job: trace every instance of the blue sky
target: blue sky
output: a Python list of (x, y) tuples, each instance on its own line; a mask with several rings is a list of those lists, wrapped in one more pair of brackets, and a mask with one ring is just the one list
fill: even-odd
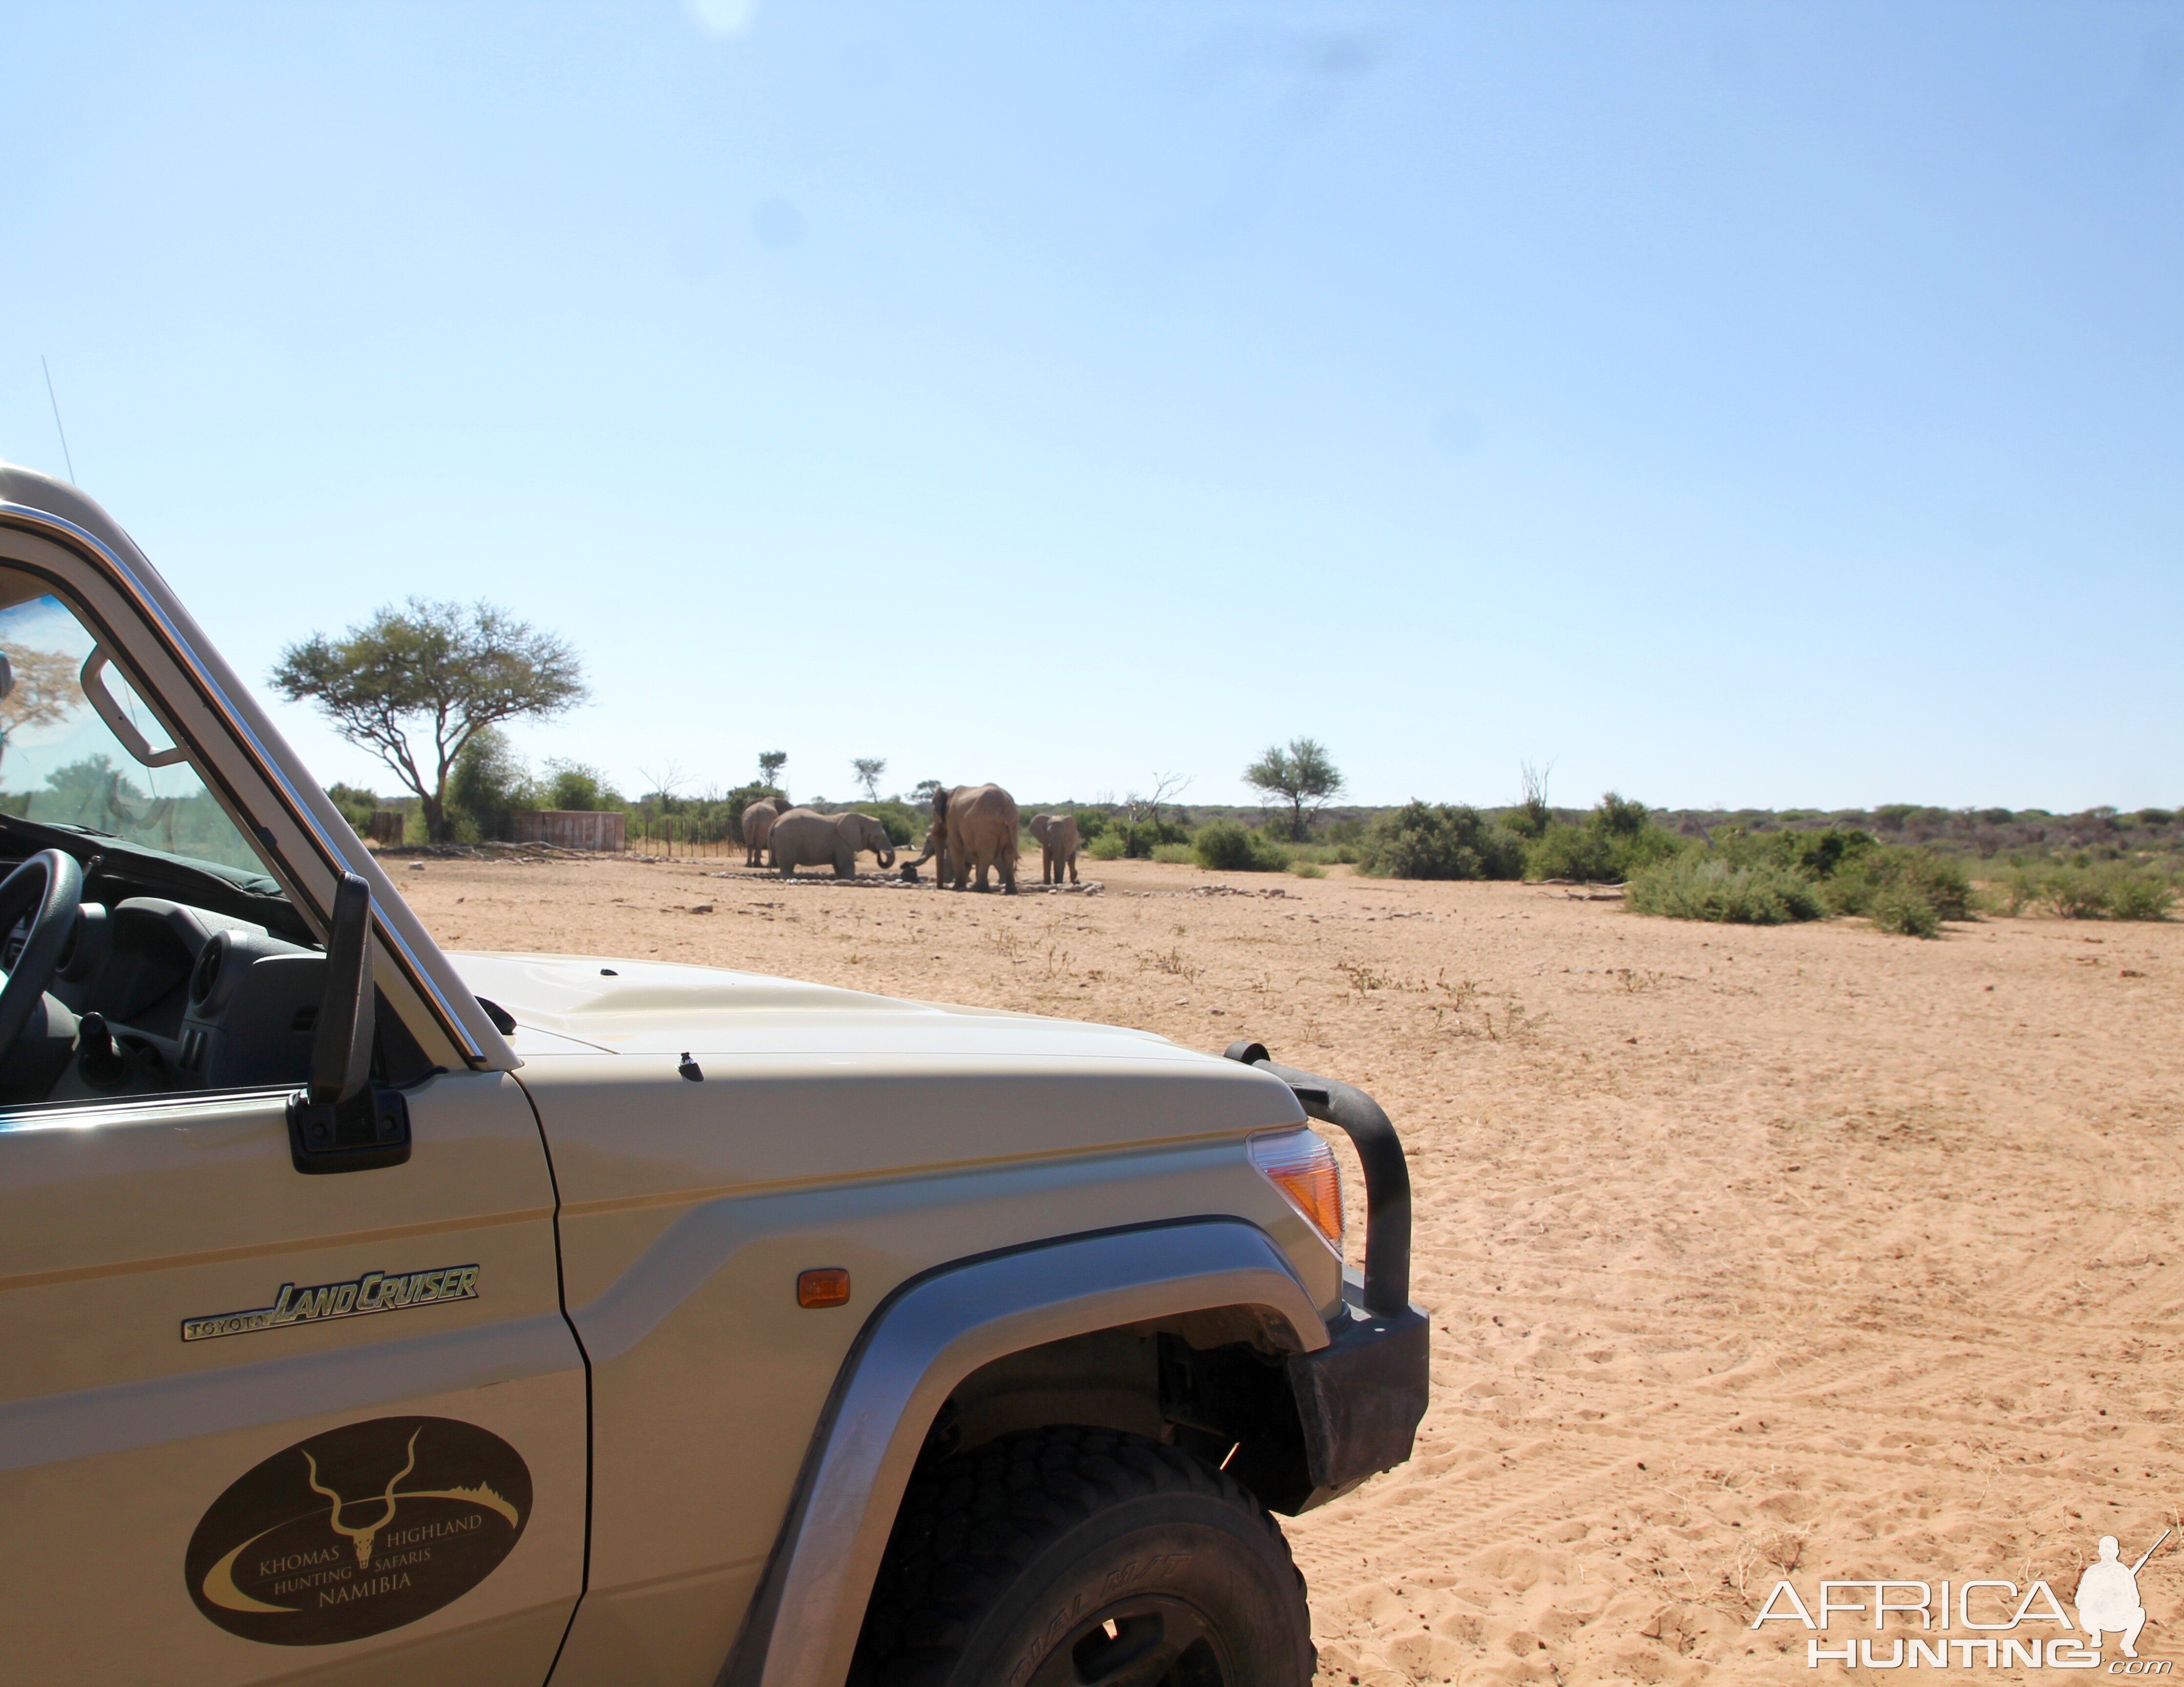
[[(1658, 805), (2170, 805), (2184, 799), (2176, 730), (2184, 482), (2184, 20), (2169, 6), (986, 4), (632, 0), (613, 7), (7, 7), (8, 214), (0, 282), (0, 458), (62, 469), (39, 358), (50, 359), (78, 477), (138, 538), (239, 668), (260, 680), (283, 643), (410, 593), (494, 599), (579, 643), (597, 699), (521, 747), (602, 764), (628, 788), (673, 764), (692, 789), (746, 778), (760, 749), (785, 749), (797, 794), (848, 795), (850, 756), (887, 756), (889, 785), (997, 779), (1029, 799), (1119, 793), (1175, 771), (1203, 802), (1245, 800), (1238, 771), (1270, 739), (1318, 735), (1366, 800), (1514, 799), (1520, 760), (1552, 765), (1557, 801), (1618, 788)], [(298, 709), (281, 722), (323, 777), (389, 782)]]

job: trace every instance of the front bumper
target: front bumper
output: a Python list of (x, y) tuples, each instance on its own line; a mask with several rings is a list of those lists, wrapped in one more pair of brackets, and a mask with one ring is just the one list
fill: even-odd
[(1411, 1456), (1416, 1429), (1426, 1410), (1429, 1390), (1429, 1317), (1414, 1304), (1394, 1314), (1372, 1314), (1355, 1302), (1356, 1280), (1346, 1283), (1346, 1316), (1330, 1325), (1330, 1344), (1317, 1351), (1290, 1355), (1285, 1362), (1301, 1434), (1311, 1493), (1294, 1507), (1302, 1512), (1340, 1496), (1375, 1473), (1400, 1465)]

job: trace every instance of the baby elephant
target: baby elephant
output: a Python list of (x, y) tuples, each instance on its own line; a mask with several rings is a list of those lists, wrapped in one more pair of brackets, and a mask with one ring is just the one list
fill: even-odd
[(1042, 882), (1061, 884), (1066, 866), (1069, 883), (1078, 882), (1076, 862), (1079, 840), (1077, 822), (1073, 815), (1049, 813), (1034, 816), (1028, 823), (1032, 835), (1039, 842), (1042, 850)]
[(861, 850), (876, 854), (882, 869), (894, 866), (894, 851), (883, 826), (875, 818), (855, 811), (827, 816), (809, 809), (796, 808), (779, 816), (772, 825), (770, 840), (775, 864), (783, 877), (794, 877), (796, 866), (832, 863), (837, 878), (855, 877), (856, 854)]

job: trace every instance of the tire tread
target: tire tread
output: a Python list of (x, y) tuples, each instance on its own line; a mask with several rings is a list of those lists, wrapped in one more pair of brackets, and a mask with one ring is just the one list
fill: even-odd
[(1301, 1600), (1304, 1584), (1277, 1521), (1240, 1483), (1177, 1449), (1125, 1431), (1060, 1425), (1012, 1434), (979, 1448), (920, 1465), (908, 1486), (876, 1581), (850, 1675), (850, 1687), (943, 1687), (980, 1617), (1045, 1549), (1112, 1504), (1162, 1494), (1212, 1497), (1252, 1520), (1294, 1578)]

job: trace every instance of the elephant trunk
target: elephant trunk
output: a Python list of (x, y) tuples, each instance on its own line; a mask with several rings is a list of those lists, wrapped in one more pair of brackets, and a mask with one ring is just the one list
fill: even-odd
[(892, 847), (881, 849), (878, 853), (878, 866), (883, 869), (893, 868), (894, 862), (895, 852)]

